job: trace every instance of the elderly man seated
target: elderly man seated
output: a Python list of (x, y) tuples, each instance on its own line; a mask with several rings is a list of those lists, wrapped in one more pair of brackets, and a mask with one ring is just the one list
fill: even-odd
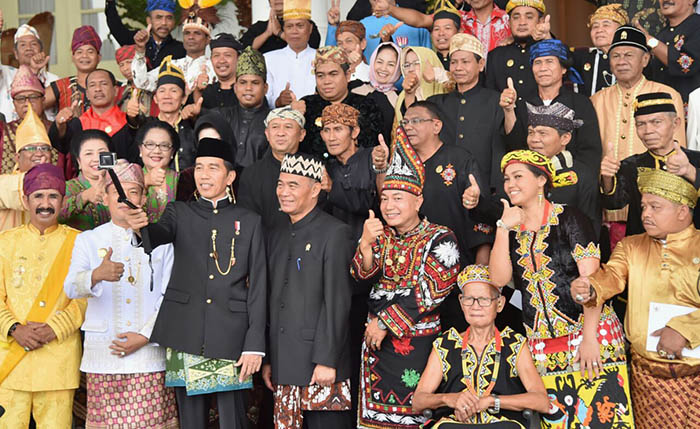
[(425, 424), (425, 428), (438, 427), (463, 428), (491, 426), (501, 428), (524, 428), (526, 423), (520, 411), (530, 408), (546, 414), (549, 409), (549, 400), (543, 383), (536, 369), (525, 338), (507, 327), (499, 332), (494, 323), (497, 315), (505, 306), (505, 299), (498, 288), (491, 281), (488, 267), (483, 265), (469, 265), (459, 274), (458, 283), (461, 291), (460, 300), (465, 318), (470, 327), (462, 334), (452, 327), (435, 340), (428, 362), (413, 396), (413, 410), (418, 413), (426, 409), (437, 409), (432, 419)]

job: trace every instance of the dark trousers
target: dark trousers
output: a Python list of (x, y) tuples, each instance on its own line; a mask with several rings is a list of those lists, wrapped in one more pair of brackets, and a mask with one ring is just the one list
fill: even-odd
[(309, 429), (352, 429), (353, 415), (351, 411), (303, 411), (304, 428)]
[(188, 396), (184, 387), (176, 387), (175, 390), (177, 400), (180, 424), (181, 429), (204, 429), (208, 427), (209, 412), (212, 396), (216, 397), (217, 405), (219, 416), (219, 427), (222, 429), (248, 429), (250, 426), (246, 413), (249, 390), (240, 390), (201, 395)]

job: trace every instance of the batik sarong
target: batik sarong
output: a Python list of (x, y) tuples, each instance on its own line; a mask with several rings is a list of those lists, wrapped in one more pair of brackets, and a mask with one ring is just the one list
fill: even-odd
[(185, 387), (189, 396), (196, 395), (253, 388), (251, 375), (242, 382), (239, 381), (240, 367), (235, 367), (236, 361), (224, 359), (209, 358), (202, 356), (193, 355), (166, 348), (166, 386), (173, 387)]
[(303, 422), (303, 411), (346, 411), (351, 409), (350, 380), (345, 380), (326, 387), (316, 384), (307, 386), (277, 385), (274, 394), (274, 425), (276, 429), (302, 428)]

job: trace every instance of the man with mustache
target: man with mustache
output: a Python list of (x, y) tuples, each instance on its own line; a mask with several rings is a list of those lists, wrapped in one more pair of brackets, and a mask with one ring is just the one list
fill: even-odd
[(210, 82), (206, 71), (202, 71), (198, 77), (194, 89), (194, 101), (196, 102), (200, 97), (204, 98), (202, 105), (202, 109), (210, 109), (234, 106), (237, 102), (234, 90), (234, 85), (236, 81), (236, 68), (240, 53), (243, 49), (242, 44), (234, 37), (230, 34), (226, 33), (220, 33), (216, 38), (212, 39), (209, 45), (211, 50), (211, 64), (216, 75), (216, 82)]
[[(170, 56), (174, 59), (184, 58), (186, 53), (183, 43), (173, 38), (171, 33), (176, 26), (175, 10), (176, 5), (174, 0), (146, 0), (146, 22), (150, 29), (147, 40), (144, 54), (147, 61), (147, 66), (149, 70), (157, 67), (165, 57)], [(105, 6), (105, 15), (110, 32), (121, 46), (134, 45), (134, 38), (139, 30), (133, 30), (126, 27), (118, 13), (116, 0), (107, 0)]]
[(32, 111), (31, 104), (24, 116), (24, 118), (17, 128), (15, 136), (15, 166), (12, 172), (0, 175), (0, 232), (26, 223), (29, 219), (29, 215), (22, 203), (20, 191), (26, 172), (36, 165), (50, 162), (52, 151), (49, 138), (44, 124), (37, 114)]
[(23, 180), (23, 201), (29, 213), (29, 224), (0, 233), (0, 324), (0, 403), (5, 409), (5, 413), (0, 419), (0, 428), (27, 428), (32, 415), (38, 427), (71, 428), (74, 390), (78, 387), (81, 350), (79, 328), (83, 323), (86, 304), (85, 300), (70, 300), (63, 291), (63, 282), (67, 274), (74, 242), (79, 231), (57, 222), (65, 190), (65, 181), (61, 170), (52, 164), (38, 164), (28, 171)]

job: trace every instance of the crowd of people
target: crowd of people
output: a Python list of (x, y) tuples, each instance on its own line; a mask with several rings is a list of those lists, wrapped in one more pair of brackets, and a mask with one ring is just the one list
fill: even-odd
[[(650, 13), (603, 1), (587, 21), (592, 47), (570, 47), (556, 37), (543, 0), (438, 0), (429, 11), (423, 1), (359, 0), (343, 21), (338, 0), (330, 0), (324, 46), (311, 14), (311, 0), (270, 0), (269, 20), (254, 23), (241, 37), (217, 32), (217, 0), (180, 0), (181, 21), (174, 0), (147, 0), (146, 28), (134, 30), (124, 24), (115, 0), (106, 0), (105, 15), (111, 34), (121, 46), (115, 53), (121, 77), (100, 66), (102, 40), (89, 24), (75, 29), (70, 47), (76, 74), (59, 78), (48, 71), (49, 57), (36, 29), (25, 23), (14, 34), (14, 53), (20, 68), (0, 65), (0, 429), (41, 428), (428, 428), (700, 428), (700, 215), (695, 211), (700, 181), (700, 24), (696, 0), (661, 0), (654, 6), (662, 25), (647, 23)], [(180, 25), (182, 42), (170, 35)]]

